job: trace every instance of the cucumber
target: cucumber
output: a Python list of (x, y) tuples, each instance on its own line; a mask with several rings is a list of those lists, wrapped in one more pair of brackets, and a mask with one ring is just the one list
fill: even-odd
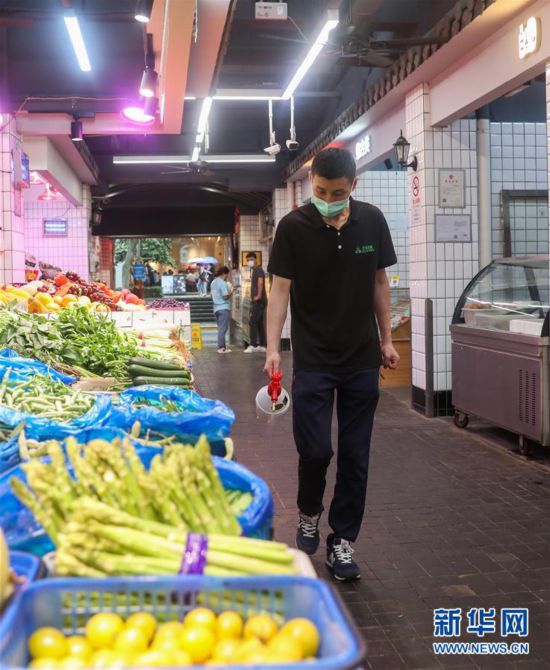
[(182, 379), (181, 377), (173, 377), (175, 378), (163, 377), (139, 376), (133, 379), (133, 386), (148, 385), (156, 385), (179, 386), (185, 388), (191, 388), (191, 384), (189, 380)]
[(178, 370), (163, 370), (140, 365), (130, 365), (128, 368), (129, 375), (133, 377), (139, 376), (160, 377), (174, 377), (186, 379), (190, 379), (190, 374), (188, 371), (181, 368)]
[(148, 359), (146, 358), (136, 357), (131, 359), (130, 359), (129, 363), (132, 365), (144, 366), (148, 368), (162, 370), (177, 370), (175, 371), (186, 370), (180, 366), (176, 364), (157, 360)]

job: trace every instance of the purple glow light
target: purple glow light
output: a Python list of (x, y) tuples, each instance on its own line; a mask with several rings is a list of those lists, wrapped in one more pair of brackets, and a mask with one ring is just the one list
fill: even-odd
[(154, 122), (155, 118), (154, 115), (152, 115), (145, 113), (142, 107), (136, 106), (128, 106), (122, 110), (122, 114), (126, 119), (135, 123), (145, 124)]

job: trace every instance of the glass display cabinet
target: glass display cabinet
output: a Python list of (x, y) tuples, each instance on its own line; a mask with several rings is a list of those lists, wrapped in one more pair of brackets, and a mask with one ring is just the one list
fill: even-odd
[(528, 451), (529, 439), (550, 447), (550, 309), (550, 257), (496, 259), (481, 271), (466, 287), (456, 306), (451, 326), (453, 379), (452, 394), (456, 425), (464, 429), (467, 425), (469, 415), (475, 415), (519, 435), (521, 452)]

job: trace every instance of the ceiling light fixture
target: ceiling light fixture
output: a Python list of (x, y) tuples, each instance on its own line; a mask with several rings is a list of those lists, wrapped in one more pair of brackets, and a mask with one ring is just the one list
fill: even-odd
[(74, 142), (78, 142), (83, 141), (83, 135), (82, 122), (75, 118), (71, 123), (71, 140)]
[(77, 17), (73, 15), (74, 16), (64, 16), (64, 21), (76, 56), (81, 70), (87, 72), (92, 70), (86, 48)]
[(134, 16), (135, 20), (141, 23), (147, 23), (150, 21), (153, 4), (153, 0), (137, 0), (135, 12)]
[(212, 97), (214, 100), (225, 101), (260, 101), (277, 100), (281, 100), (284, 98), (280, 96), (260, 95), (217, 95)]
[(148, 98), (154, 97), (157, 80), (158, 76), (155, 70), (150, 67), (146, 67), (143, 73), (140, 85), (139, 92), (143, 97)]
[(204, 97), (203, 103), (200, 114), (197, 128), (197, 132), (196, 143), (200, 145), (203, 141), (207, 123), (213, 100), (210, 96)]
[(44, 180), (39, 173), (35, 171), (31, 171), (30, 176), (30, 185), (37, 185), (44, 184)]
[(282, 98), (287, 99), (291, 97), (307, 72), (315, 61), (327, 42), (330, 31), (334, 29), (339, 24), (338, 10), (329, 10), (328, 15), (328, 19), (305, 58), (294, 75), (284, 92)]
[(200, 147), (196, 146), (194, 147), (191, 158), (191, 162), (195, 162), (199, 160), (200, 156)]
[[(153, 123), (155, 118), (154, 115), (148, 114), (145, 112), (144, 107), (140, 107), (136, 105), (125, 107), (122, 111), (123, 116), (128, 120), (134, 123), (145, 124), (149, 124)], [(154, 99), (147, 99), (149, 100), (155, 100)]]
[[(154, 155), (146, 156), (134, 156), (113, 156), (113, 164), (125, 165), (140, 164), (163, 164), (167, 165), (176, 164), (187, 164), (193, 161), (193, 157), (185, 156)], [(237, 154), (229, 155), (214, 155), (208, 156), (208, 163), (275, 163), (275, 157), (256, 154)]]

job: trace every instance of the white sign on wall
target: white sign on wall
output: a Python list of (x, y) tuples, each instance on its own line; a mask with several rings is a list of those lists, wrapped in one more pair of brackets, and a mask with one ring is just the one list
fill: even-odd
[(367, 134), (358, 141), (355, 146), (355, 159), (359, 160), (371, 152), (372, 148), (371, 135)]
[(541, 38), (541, 26), (540, 19), (531, 16), (525, 23), (520, 25), (518, 38), (519, 58), (522, 59), (535, 52), (540, 48)]
[(439, 169), (439, 206), (442, 208), (465, 208), (465, 170), (461, 169)]
[(471, 242), (471, 219), (470, 215), (449, 215), (435, 214), (435, 234), (436, 242)]

